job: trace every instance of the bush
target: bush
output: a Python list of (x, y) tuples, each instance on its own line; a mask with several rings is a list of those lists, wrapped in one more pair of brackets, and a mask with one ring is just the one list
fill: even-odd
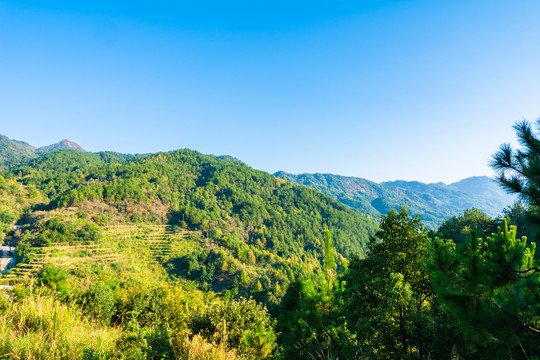
[(94, 319), (107, 325), (116, 311), (114, 294), (110, 287), (102, 282), (97, 282), (99, 283), (92, 284), (86, 292), (82, 296), (82, 300), (84, 312)]
[(118, 297), (117, 322), (123, 325), (129, 330), (136, 330), (139, 328), (150, 326), (160, 326), (166, 324), (170, 317), (168, 307), (164, 305), (168, 295), (167, 288), (149, 288), (129, 287), (122, 290)]
[(103, 213), (98, 213), (93, 219), (94, 221), (97, 225), (104, 226), (108, 224), (109, 220), (109, 218)]
[(44, 286), (52, 290), (57, 292), (61, 295), (66, 296), (67, 292), (66, 284), (67, 274), (64, 270), (55, 266), (51, 264), (46, 264), (38, 279), (37, 284), (41, 286)]
[(10, 224), (17, 218), (9, 212), (4, 210), (5, 211), (0, 211), (0, 223), (9, 224)]
[(93, 224), (83, 226), (80, 230), (78, 230), (77, 234), (80, 241), (90, 242), (94, 242), (98, 241), (102, 238), (102, 234), (101, 230), (98, 226)]
[(169, 328), (165, 326), (149, 327), (134, 329), (124, 332), (122, 337), (118, 343), (119, 348), (126, 359), (154, 359), (158, 360), (165, 359), (173, 359), (174, 351), (172, 345), (171, 332)]
[[(273, 349), (275, 340), (275, 335), (272, 336), (275, 323), (271, 318), (266, 308), (252, 299), (242, 299), (238, 301), (230, 301), (226, 302), (218, 301), (208, 306), (203, 313), (194, 317), (190, 325), (192, 331), (196, 334), (200, 334), (209, 340), (214, 339), (218, 342), (222, 341), (225, 332), (227, 345), (231, 348), (240, 348), (242, 345), (244, 353), (262, 353), (261, 348)], [(257, 338), (263, 341), (263, 344), (254, 345), (254, 338), (251, 334), (265, 335)]]

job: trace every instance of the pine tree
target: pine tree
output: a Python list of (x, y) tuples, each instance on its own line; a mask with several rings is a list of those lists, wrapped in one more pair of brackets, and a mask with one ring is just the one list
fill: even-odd
[(535, 123), (537, 132), (535, 133), (531, 123), (525, 120), (515, 123), (514, 128), (521, 148), (514, 150), (509, 143), (501, 145), (499, 151), (493, 155), (490, 165), (498, 174), (498, 180), (502, 187), (508, 191), (517, 194), (530, 205), (530, 216), (535, 224), (540, 224), (540, 139), (537, 133), (540, 129), (540, 118)]
[(331, 272), (335, 271), (336, 267), (335, 258), (334, 252), (335, 252), (333, 245), (332, 238), (332, 231), (326, 228), (325, 233), (325, 248), (324, 269), (327, 274)]
[(248, 286), (250, 282), (249, 276), (248, 275), (246, 271), (242, 271), (241, 276), (240, 285), (243, 286)]
[(458, 320), (462, 331), (474, 346), (474, 350), (480, 358), (519, 358), (525, 356), (529, 358), (537, 358), (540, 354), (540, 267), (534, 260), (535, 242), (527, 246), (527, 238), (516, 239), (516, 226), (508, 228), (506, 219), (503, 219), (503, 224), (498, 233), (484, 239), (479, 238), (473, 233), (469, 241), (456, 249), (453, 241), (434, 240), (435, 255), (432, 260), (433, 272), (433, 286), (451, 312)]

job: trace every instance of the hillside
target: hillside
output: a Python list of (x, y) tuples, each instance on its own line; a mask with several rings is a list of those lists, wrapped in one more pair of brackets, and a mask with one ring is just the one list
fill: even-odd
[[(267, 300), (281, 295), (281, 288), (300, 274), (309, 277), (321, 269), (322, 262), (324, 229), (332, 229), (338, 265), (343, 265), (346, 257), (353, 253), (362, 255), (369, 237), (377, 227), (376, 222), (367, 219), (327, 196), (306, 187), (291, 184), (228, 157), (207, 156), (190, 150), (180, 150), (167, 153), (131, 156), (112, 153), (86, 153), (70, 150), (46, 154), (8, 173), (21, 187), (35, 189), (47, 200), (28, 209), (18, 223), (24, 228), (10, 235), (19, 241), (18, 256), (23, 260), (12, 273), (26, 276), (39, 256), (43, 257), (47, 247), (98, 245), (115, 259), (123, 258), (128, 264), (137, 246), (128, 244), (143, 239), (153, 231), (148, 226), (162, 226), (164, 230), (155, 234), (168, 245), (179, 230), (190, 234), (186, 245), (189, 251), (171, 253), (157, 263), (148, 263), (139, 259), (136, 266), (153, 268), (162, 279), (190, 281), (218, 292), (234, 288), (236, 293), (247, 295), (254, 287), (262, 286)], [(133, 236), (121, 239), (109, 230), (125, 225)], [(6, 278), (11, 282), (17, 277), (12, 274)], [(84, 248), (73, 249), (77, 254)]]
[(473, 207), (480, 209), (490, 216), (497, 216), (503, 208), (514, 202), (515, 197), (504, 193), (489, 177), (473, 177), (448, 185), (442, 183), (428, 184), (417, 182), (398, 181), (377, 183), (361, 178), (340, 176), (331, 174), (304, 174), (296, 175), (283, 172), (279, 172), (274, 175), (279, 178), (285, 178), (293, 183), (312, 187), (328, 195), (361, 213), (369, 217), (376, 218), (392, 209), (396, 209), (402, 206), (407, 206), (412, 214), (418, 214), (427, 227), (436, 228), (445, 219), (460, 213), (465, 209)]
[(38, 157), (53, 151), (68, 149), (71, 149), (83, 152), (86, 152), (81, 146), (69, 140), (65, 139), (58, 143), (38, 148), (21, 141), (9, 139), (6, 136), (0, 135), (0, 171), (7, 170), (23, 165)]
[(26, 163), (37, 156), (35, 153), (35, 148), (27, 143), (21, 142), (7, 138), (6, 136), (0, 135), (0, 170), (5, 170), (17, 166), (21, 164)]

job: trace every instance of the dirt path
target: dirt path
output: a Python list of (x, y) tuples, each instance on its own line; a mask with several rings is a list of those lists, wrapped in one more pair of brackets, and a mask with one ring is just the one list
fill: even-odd
[(13, 247), (4, 246), (0, 246), (0, 274), (4, 274), (5, 273), (15, 264), (14, 249)]

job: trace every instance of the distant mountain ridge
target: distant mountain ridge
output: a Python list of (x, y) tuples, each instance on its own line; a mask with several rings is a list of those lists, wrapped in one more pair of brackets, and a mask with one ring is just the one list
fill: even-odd
[(285, 178), (290, 182), (312, 187), (330, 196), (361, 213), (369, 217), (378, 217), (392, 209), (396, 209), (402, 206), (407, 206), (412, 214), (419, 215), (425, 224), (432, 229), (438, 227), (445, 219), (461, 213), (464, 209), (475, 207), (485, 212), (489, 216), (493, 217), (499, 215), (504, 208), (514, 202), (517, 197), (505, 193), (491, 178), (484, 176), (475, 176), (447, 185), (441, 182), (429, 184), (413, 181), (405, 181), (401, 180), (388, 182), (378, 183), (361, 178), (340, 176), (331, 174), (303, 174), (295, 175), (280, 171), (274, 174), (277, 178)]
[(75, 143), (68, 139), (64, 139), (58, 143), (42, 147), (39, 148), (35, 151), (37, 155), (41, 156), (53, 151), (69, 149), (78, 150), (76, 151), (86, 152), (86, 150), (84, 149), (79, 145)]
[(0, 135), (0, 171), (7, 170), (27, 163), (33, 159), (54, 151), (68, 149), (72, 149), (77, 151), (86, 152), (81, 146), (67, 139), (62, 140), (58, 143), (38, 148), (35, 147), (25, 142), (17, 140), (10, 139), (6, 136)]

